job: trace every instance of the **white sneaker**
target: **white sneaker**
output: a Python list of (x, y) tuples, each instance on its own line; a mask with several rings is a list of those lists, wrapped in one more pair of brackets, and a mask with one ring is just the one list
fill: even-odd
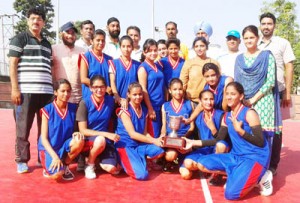
[(88, 164), (85, 169), (85, 177), (88, 179), (95, 179), (96, 178), (96, 174), (94, 170), (94, 165), (90, 165)]
[(269, 170), (267, 170), (261, 179), (259, 183), (260, 189), (260, 194), (264, 196), (270, 196), (273, 192), (272, 180), (273, 178), (272, 172)]

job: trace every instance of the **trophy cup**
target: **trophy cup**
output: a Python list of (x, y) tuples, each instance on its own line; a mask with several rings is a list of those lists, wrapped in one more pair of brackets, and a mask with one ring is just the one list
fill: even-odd
[(183, 117), (181, 116), (174, 116), (168, 115), (169, 119), (169, 124), (168, 122), (169, 127), (172, 131), (168, 135), (164, 137), (164, 143), (163, 147), (174, 148), (181, 149), (179, 148), (184, 148), (186, 143), (185, 144), (185, 140), (179, 137), (178, 136), (177, 131), (180, 127), (180, 125), (182, 121)]

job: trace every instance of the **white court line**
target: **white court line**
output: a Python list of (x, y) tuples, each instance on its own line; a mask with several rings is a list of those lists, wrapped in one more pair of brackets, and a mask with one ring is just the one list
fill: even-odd
[(206, 180), (203, 175), (203, 173), (201, 173), (200, 176), (200, 180), (203, 191), (204, 196), (205, 200), (206, 203), (213, 203), (213, 202), (209, 188)]

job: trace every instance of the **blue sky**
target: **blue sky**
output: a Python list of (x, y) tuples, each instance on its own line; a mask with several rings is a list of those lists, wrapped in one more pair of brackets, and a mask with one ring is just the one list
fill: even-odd
[[(213, 27), (213, 34), (209, 41), (219, 44), (226, 50), (225, 39), (226, 34), (230, 29), (235, 29), (241, 32), (244, 27), (251, 24), (255, 25), (259, 25), (258, 17), (262, 6), (262, 0), (210, 0), (206, 1), (200, 0), (114, 0), (84, 0), (60, 0), (59, 5), (59, 26), (69, 21), (85, 20), (89, 19), (93, 21), (97, 28), (104, 28), (108, 18), (113, 16), (119, 18), (121, 25), (121, 35), (125, 34), (126, 28), (131, 25), (135, 25), (141, 28), (142, 32), (142, 42), (147, 38), (152, 38), (152, 13), (154, 13), (154, 23), (158, 27), (163, 31), (155, 33), (155, 39), (165, 38), (164, 26), (166, 22), (172, 21), (177, 22), (179, 31), (178, 38), (190, 47), (194, 37), (193, 28), (195, 23), (202, 20), (209, 22)], [(0, 15), (7, 14), (14, 14), (15, 12), (12, 5), (15, 0), (3, 0), (0, 4)], [(298, 4), (296, 13), (299, 13), (300, 0), (292, 0)], [(57, 0), (51, 0), (55, 7), (57, 6)], [(298, 16), (297, 21), (300, 25), (300, 16)], [(154, 2), (154, 12), (152, 8), (152, 2)], [(54, 23), (54, 30), (57, 26)]]

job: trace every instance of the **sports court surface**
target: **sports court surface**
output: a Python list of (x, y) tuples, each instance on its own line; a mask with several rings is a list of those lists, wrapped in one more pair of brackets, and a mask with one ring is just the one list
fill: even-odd
[[(179, 174), (167, 174), (151, 171), (149, 181), (137, 181), (129, 177), (124, 173), (114, 177), (103, 172), (98, 173), (96, 180), (89, 180), (85, 178), (83, 173), (77, 173), (75, 163), (70, 166), (76, 177), (73, 181), (66, 181), (56, 182), (47, 179), (42, 176), (42, 168), (36, 166), (37, 158), (36, 142), (37, 130), (36, 125), (34, 122), (30, 137), (32, 158), (29, 163), (30, 171), (26, 174), (17, 174), (14, 159), (14, 149), (15, 127), (11, 109), (0, 109), (0, 130), (1, 134), (0, 161), (0, 202), (35, 202), (49, 202), (53, 203), (66, 202), (130, 202), (131, 203), (140, 202), (231, 202), (225, 199), (223, 194), (224, 190), (223, 187), (217, 187), (207, 186), (207, 179), (200, 179), (199, 173), (195, 174), (192, 180), (185, 181), (181, 179)], [(281, 161), (278, 172), (273, 181), (274, 190), (273, 195), (266, 197), (260, 196), (257, 187), (242, 200), (234, 202), (251, 202), (255, 203), (262, 202), (268, 203), (273, 202), (285, 203), (300, 202), (300, 121), (284, 120), (284, 134)]]

